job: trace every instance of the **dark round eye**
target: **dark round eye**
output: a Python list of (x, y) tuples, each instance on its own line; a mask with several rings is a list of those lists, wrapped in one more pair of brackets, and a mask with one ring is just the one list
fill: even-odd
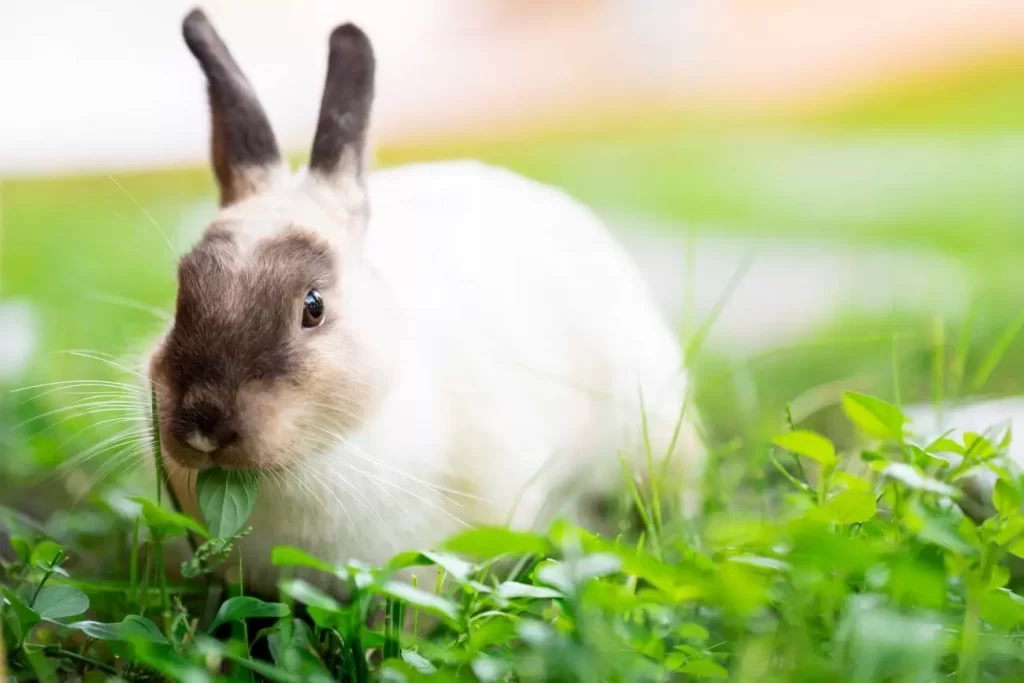
[(319, 326), (323, 322), (324, 316), (324, 303), (321, 294), (315, 289), (308, 292), (304, 299), (304, 304), (302, 324), (303, 328), (311, 328)]

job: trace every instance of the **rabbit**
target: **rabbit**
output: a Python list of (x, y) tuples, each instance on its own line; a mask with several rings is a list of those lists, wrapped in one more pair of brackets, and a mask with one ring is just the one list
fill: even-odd
[(196, 8), (183, 21), (184, 40), (207, 78), (212, 128), (212, 160), (221, 207), (198, 241), (179, 262), (174, 318), (144, 361), (154, 395), (166, 477), (186, 512), (196, 516), (195, 473), (209, 466), (257, 472), (261, 484), (249, 535), (240, 542), (246, 582), (252, 592), (276, 594), (277, 570), (269, 562), (274, 545), (294, 545), (328, 562), (382, 563), (400, 551), (432, 548), (463, 529), (486, 524), (538, 529), (558, 517), (587, 521), (591, 502), (623, 485), (620, 455), (637, 472), (647, 472), (648, 452), (660, 467), (672, 446), (667, 471), (680, 482), (678, 504), (695, 513), (704, 454), (696, 416), (686, 407), (688, 380), (678, 340), (658, 310), (639, 271), (593, 213), (560, 191), (502, 169), (467, 160), (424, 163), (367, 172), (367, 138), (376, 66), (370, 40), (355, 24), (342, 24), (330, 34), (326, 85), (307, 169), (291, 175), (253, 89), (204, 13)]

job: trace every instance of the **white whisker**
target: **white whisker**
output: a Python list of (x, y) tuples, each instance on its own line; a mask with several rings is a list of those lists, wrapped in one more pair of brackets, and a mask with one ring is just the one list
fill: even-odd
[(126, 414), (111, 418), (92, 422), (77, 431), (62, 442), (62, 446), (66, 445), (74, 440), (87, 431), (110, 424), (115, 424), (123, 422), (137, 422), (140, 428), (144, 428), (147, 432), (152, 433), (153, 429), (148, 416), (142, 413), (136, 414), (131, 414), (130, 411), (125, 411)]
[[(355, 524), (353, 519), (344, 504), (334, 492), (332, 488), (328, 486), (323, 486), (321, 481), (321, 486), (325, 489), (338, 504), (348, 520), (350, 525), (354, 528)], [(315, 478), (316, 473), (312, 472)], [(300, 463), (302, 461), (296, 461)]]
[[(387, 464), (382, 461), (367, 454), (355, 444), (340, 434), (333, 433), (316, 425), (311, 425), (316, 429), (322, 432), (331, 438), (348, 447), (357, 456), (385, 470), (407, 479), (414, 483), (418, 484), (438, 493), (449, 494), (484, 503), (490, 502), (477, 496), (427, 482)], [(461, 506), (461, 504), (446, 497), (452, 503)]]
[(66, 415), (41, 431), (45, 432), (70, 420), (97, 414), (114, 412), (127, 413), (129, 408), (135, 408), (135, 405), (127, 406), (98, 404), (94, 406), (67, 406), (63, 408), (52, 410), (42, 414), (34, 416), (14, 426), (14, 429), (20, 429), (28, 425), (48, 417), (74, 410), (81, 410), (81, 412), (72, 413), (71, 415)]
[[(460, 518), (432, 501), (409, 490), (394, 482), (365, 471), (360, 469), (343, 458), (338, 458), (336, 462), (343, 464), (347, 467), (371, 480), (391, 487), (433, 508), (463, 526), (467, 527), (471, 526)], [(460, 505), (450, 499), (438, 494), (447, 501), (454, 505)], [(339, 450), (334, 453), (340, 453)]]
[(142, 449), (136, 447), (135, 449), (121, 453), (111, 459), (108, 463), (101, 467), (97, 475), (74, 500), (75, 507), (89, 494), (98, 487), (101, 482), (108, 476), (114, 473), (120, 466), (137, 458), (143, 458), (144, 452)]
[(172, 243), (160, 225), (139, 201), (119, 182), (112, 176), (108, 176), (108, 179), (124, 193), (139, 209), (156, 229), (167, 245), (176, 262), (179, 257)]
[[(144, 405), (141, 395), (133, 395), (122, 392), (93, 392), (81, 390), (62, 391), (61, 397), (83, 397), (75, 400), (79, 402), (87, 400), (116, 399), (127, 401), (131, 401), (140, 405)], [(58, 389), (42, 393), (33, 398), (39, 398), (50, 393), (62, 390)]]
[(127, 297), (102, 292), (94, 290), (88, 290), (87, 295), (94, 300), (98, 301), (122, 306), (147, 313), (165, 322), (172, 320), (173, 316), (170, 312)]
[[(64, 381), (49, 382), (13, 389), (10, 393), (19, 393), (36, 389), (44, 388), (46, 389), (53, 388), (52, 391), (59, 391), (64, 388), (86, 387), (93, 386), (111, 388), (119, 388), (130, 392), (133, 391), (141, 395), (146, 393), (141, 387), (131, 384), (111, 381), (97, 380), (68, 380)], [(39, 395), (41, 396), (51, 392), (49, 391)], [(25, 400), (31, 400), (31, 397)]]
[[(302, 460), (296, 460), (300, 467), (309, 472), (323, 484), (320, 480), (323, 474), (327, 474), (331, 480), (339, 484), (352, 493), (361, 504), (376, 517), (379, 521), (384, 522), (383, 518), (374, 506), (371, 500), (353, 484), (347, 481), (329, 467), (327, 472), (315, 469), (312, 465)], [(344, 508), (344, 504), (337, 497), (334, 493), (331, 487), (324, 486), (340, 505)]]
[(64, 461), (58, 468), (62, 473), (75, 468), (80, 467), (93, 458), (111, 450), (125, 446), (124, 442), (138, 440), (141, 435), (138, 430), (127, 430), (114, 436), (104, 440), (84, 451)]
[(289, 469), (282, 470), (289, 474), (299, 485), (299, 486), (316, 500), (324, 511), (326, 512), (327, 508), (323, 501), (297, 476)]
[(105, 363), (128, 373), (134, 375), (147, 382), (150, 382), (163, 389), (167, 388), (137, 371), (130, 368), (109, 358), (105, 358), (95, 352), (91, 352), (72, 350), (65, 352), (70, 355), (93, 360)]

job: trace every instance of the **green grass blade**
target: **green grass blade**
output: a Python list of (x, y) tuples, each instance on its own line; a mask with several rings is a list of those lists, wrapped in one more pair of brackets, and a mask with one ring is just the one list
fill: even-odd
[(696, 331), (691, 339), (687, 342), (684, 354), (684, 364), (689, 367), (693, 358), (699, 350), (711, 328), (734, 295), (743, 279), (754, 261), (754, 253), (750, 252), (744, 258), (733, 273), (722, 292), (716, 300), (707, 316)]
[(975, 323), (979, 306), (975, 301), (969, 309), (959, 336), (954, 356), (951, 374), (951, 384), (950, 393), (953, 398), (960, 398), (963, 382), (966, 375), (966, 365)]
[(971, 392), (977, 392), (984, 386), (1016, 338), (1024, 327), (1024, 314), (1022, 314), (1005, 329), (984, 359), (975, 374), (970, 385)]
[(660, 558), (661, 550), (656, 530), (652, 522), (652, 517), (640, 491), (636, 484), (633, 474), (621, 453), (619, 453), (619, 459), (632, 496), (648, 536), (651, 540), (653, 551), (656, 556)]
[(662, 527), (662, 518), (659, 491), (659, 474), (655, 470), (649, 430), (649, 424), (642, 387), (638, 387), (639, 406), (641, 413), (642, 436), (648, 472), (651, 500), (651, 507), (653, 514), (653, 520), (660, 538)]
[(931, 383), (932, 387), (932, 401), (938, 416), (938, 423), (942, 424), (942, 412), (944, 400), (945, 376), (945, 321), (941, 315), (934, 318), (933, 331), (933, 357)]

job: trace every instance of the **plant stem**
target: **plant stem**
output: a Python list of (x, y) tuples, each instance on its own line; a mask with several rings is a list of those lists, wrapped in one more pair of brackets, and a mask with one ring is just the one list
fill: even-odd
[[(167, 487), (167, 492), (174, 511), (180, 514), (185, 514), (179, 498), (173, 486), (168, 482)], [(194, 556), (197, 552), (200, 544), (196, 539), (194, 534), (190, 529), (186, 529), (186, 539)]]
[[(240, 598), (245, 596), (244, 587), (243, 556), (240, 548), (236, 548), (238, 555), (238, 565), (239, 575), (238, 594)], [(241, 619), (242, 631), (246, 649), (246, 658), (251, 658), (248, 623), (246, 619)], [(250, 680), (253, 680), (253, 673), (250, 669), (249, 674)]]
[(945, 375), (945, 329), (943, 316), (936, 316), (934, 324), (934, 352), (932, 372), (932, 389), (933, 401), (936, 411), (938, 424), (942, 425)]
[[(414, 639), (418, 638), (418, 624), (419, 612), (418, 608), (414, 607), (413, 609), (412, 628), (412, 635)], [(418, 588), (418, 582), (417, 578), (414, 574), (411, 578), (412, 584), (414, 588)]]
[(162, 610), (165, 612), (170, 612), (170, 604), (167, 586), (166, 568), (163, 555), (162, 538), (157, 534), (154, 539), (156, 544), (156, 571), (160, 581), (161, 603)]
[(961, 651), (960, 656), (959, 679), (962, 683), (977, 683), (977, 653), (980, 631), (980, 607), (977, 597), (979, 591), (978, 587), (972, 586), (968, 590), (968, 597), (961, 635)]
[(7, 678), (6, 664), (7, 660), (4, 643), (4, 623), (2, 606), (0, 606), (0, 681), (5, 681)]
[(142, 587), (141, 592), (142, 598), (139, 610), (140, 616), (145, 616), (148, 600), (150, 584), (150, 577), (153, 565), (154, 556), (154, 552), (146, 552), (146, 563), (142, 579)]
[(993, 556), (992, 546), (986, 543), (982, 550), (980, 566), (977, 579), (969, 578), (967, 586), (967, 602), (961, 634), (961, 644), (959, 679), (962, 683), (978, 683), (978, 654), (980, 635), (980, 597), (989, 583)]
[(382, 652), (383, 659), (386, 660), (394, 656), (393, 651), (393, 636), (392, 632), (393, 628), (392, 614), (394, 602), (392, 598), (386, 598), (385, 603), (384, 628), (384, 638), (385, 640)]
[(29, 606), (34, 608), (36, 600), (47, 581), (53, 573), (53, 568), (59, 561), (63, 553), (58, 553), (54, 559), (51, 562), (47, 571), (37, 587), (33, 595)]
[(138, 551), (139, 541), (140, 519), (136, 517), (132, 540), (130, 563), (130, 587), (131, 599), (135, 604), (138, 609), (139, 596), (138, 591), (139, 586), (138, 581)]
[(899, 372), (899, 334), (896, 322), (896, 314), (894, 305), (891, 322), (892, 326), (891, 347), (891, 369), (893, 377), (893, 391), (894, 403), (897, 407), (901, 407), (901, 392)]
[(261, 661), (248, 659), (224, 652), (223, 657), (227, 660), (252, 672), (264, 677), (268, 680), (283, 681), (293, 681), (299, 683), (302, 679), (295, 675), (281, 670)]
[(158, 505), (162, 503), (162, 492), (165, 479), (165, 474), (162, 459), (162, 453), (159, 428), (159, 416), (158, 412), (155, 386), (151, 384), (151, 420), (152, 436), (154, 455), (154, 462), (157, 482), (156, 493), (156, 501)]
[[(174, 511), (178, 513), (184, 513), (181, 503), (173, 486), (167, 481), (162, 459), (162, 451), (159, 428), (159, 417), (155, 386), (151, 385), (151, 417), (152, 439), (154, 458), (154, 463), (157, 481), (156, 494), (156, 501), (158, 505), (162, 504), (162, 494), (165, 486)], [(186, 530), (186, 538), (194, 555), (197, 551), (199, 545), (191, 530)]]
[(34, 607), (36, 600), (45, 584), (49, 578), (52, 574), (52, 572), (47, 572), (42, 579), (33, 594), (32, 598), (30, 602), (30, 607)]
[(823, 465), (820, 470), (817, 492), (818, 506), (824, 506), (826, 501), (830, 485), (830, 480), (834, 469), (834, 465)]
[(658, 488), (658, 477), (655, 472), (648, 420), (642, 386), (638, 390), (639, 405), (641, 414), (641, 420), (643, 443), (648, 471), (651, 500), (652, 516), (659, 538), (663, 530), (660, 500)]
[(69, 659), (89, 666), (114, 676), (118, 675), (117, 670), (113, 667), (88, 657), (69, 651), (65, 650), (58, 646), (47, 646), (43, 649), (46, 654)]
[(618, 455), (620, 463), (632, 494), (634, 503), (640, 516), (647, 534), (651, 540), (653, 553), (656, 558), (661, 559), (661, 550), (657, 532), (657, 528), (653, 525), (653, 515), (649, 513), (646, 502), (643, 497), (637, 485), (632, 472), (621, 452)]

